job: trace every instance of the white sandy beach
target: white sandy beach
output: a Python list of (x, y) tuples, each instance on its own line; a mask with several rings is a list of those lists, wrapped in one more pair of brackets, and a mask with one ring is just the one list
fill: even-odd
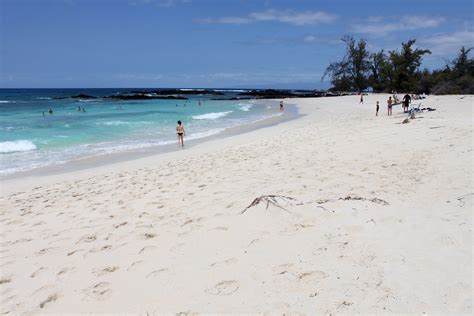
[[(368, 95), (360, 105), (358, 96), (285, 100), (297, 104), (304, 117), (247, 133), (210, 141), (185, 150), (63, 174), (2, 181), (0, 224), (0, 312), (7, 314), (40, 313), (255, 313), (364, 314), (415, 313), (471, 315), (473, 295), (472, 261), (473, 145), (473, 96), (431, 96), (418, 102), (438, 110), (421, 113), (407, 124), (401, 124), (405, 117), (397, 105), (391, 118), (386, 116), (385, 95)], [(254, 199), (264, 195), (278, 195), (272, 204), (261, 203), (247, 209)], [(380, 117), (374, 116), (376, 99), (381, 103)]]

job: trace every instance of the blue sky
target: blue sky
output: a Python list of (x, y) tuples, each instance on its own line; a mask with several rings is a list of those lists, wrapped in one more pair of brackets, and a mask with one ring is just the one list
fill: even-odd
[(372, 51), (398, 49), (401, 42), (416, 38), (418, 47), (431, 49), (434, 53), (425, 59), (423, 66), (434, 68), (442, 66), (447, 58), (453, 58), (461, 46), (474, 46), (473, 0), (453, 0), (321, 1), (297, 0), (289, 1), (267, 0), (0, 0), (0, 88), (19, 87), (189, 87), (328, 88), (328, 82), (321, 82), (321, 77), (327, 65), (344, 55), (344, 46), (340, 39), (345, 34), (366, 39)]

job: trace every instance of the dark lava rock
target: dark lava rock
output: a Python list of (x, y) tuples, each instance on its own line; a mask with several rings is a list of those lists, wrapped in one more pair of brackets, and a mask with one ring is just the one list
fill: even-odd
[(247, 100), (255, 99), (256, 98), (244, 97), (232, 97), (230, 98), (211, 98), (210, 100), (226, 101), (230, 101)]
[(254, 90), (243, 92), (238, 95), (243, 96), (251, 96), (258, 99), (269, 99), (290, 98), (298, 98), (319, 97), (324, 96), (324, 93), (316, 91), (296, 90), (297, 91), (289, 90), (281, 90), (268, 89), (264, 90)]
[(168, 99), (183, 100), (187, 100), (189, 99), (185, 97), (175, 96), (166, 95), (168, 96), (152, 96), (141, 94), (135, 94), (131, 95), (115, 95), (103, 97), (107, 99), (128, 100), (143, 100), (162, 99)]
[(136, 94), (145, 94), (166, 95), (223, 95), (225, 94), (221, 92), (208, 89), (188, 89), (184, 90), (178, 89), (163, 89), (161, 90), (151, 90), (135, 91), (131, 91), (131, 93)]
[(96, 96), (92, 96), (84, 94), (80, 94), (76, 95), (63, 97), (57, 97), (53, 99), (94, 99), (98, 98)]

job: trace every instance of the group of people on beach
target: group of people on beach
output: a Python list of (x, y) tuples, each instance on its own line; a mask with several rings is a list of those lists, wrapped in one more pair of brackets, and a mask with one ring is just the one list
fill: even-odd
[[(401, 102), (400, 102), (395, 94), (394, 93), (393, 98), (390, 95), (387, 101), (387, 115), (390, 116), (392, 115), (392, 107), (397, 104), (401, 103), (402, 104), (403, 112), (406, 113), (408, 112), (409, 106), (413, 98), (409, 95), (411, 94), (406, 94), (403, 98)], [(379, 108), (379, 101), (376, 101), (376, 116), (378, 116)], [(361, 98), (361, 102), (363, 102), (362, 99), (362, 95)]]

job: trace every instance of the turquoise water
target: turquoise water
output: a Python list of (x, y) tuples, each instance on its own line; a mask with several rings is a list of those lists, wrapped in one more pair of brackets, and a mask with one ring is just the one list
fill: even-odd
[[(10, 174), (42, 167), (61, 164), (74, 160), (120, 152), (134, 152), (176, 143), (175, 127), (178, 120), (183, 121), (187, 134), (186, 140), (202, 138), (221, 133), (227, 128), (249, 123), (279, 114), (276, 108), (272, 108), (249, 100), (241, 101), (211, 101), (208, 96), (196, 95), (186, 96), (190, 100), (153, 100), (127, 101), (103, 99), (54, 99), (81, 93), (96, 96), (124, 93), (124, 89), (93, 89), (85, 90), (57, 89), (21, 90), (1, 89), (0, 94), (0, 174)], [(226, 97), (236, 93), (232, 91), (226, 91)], [(52, 115), (47, 112), (50, 108), (54, 111)]]

